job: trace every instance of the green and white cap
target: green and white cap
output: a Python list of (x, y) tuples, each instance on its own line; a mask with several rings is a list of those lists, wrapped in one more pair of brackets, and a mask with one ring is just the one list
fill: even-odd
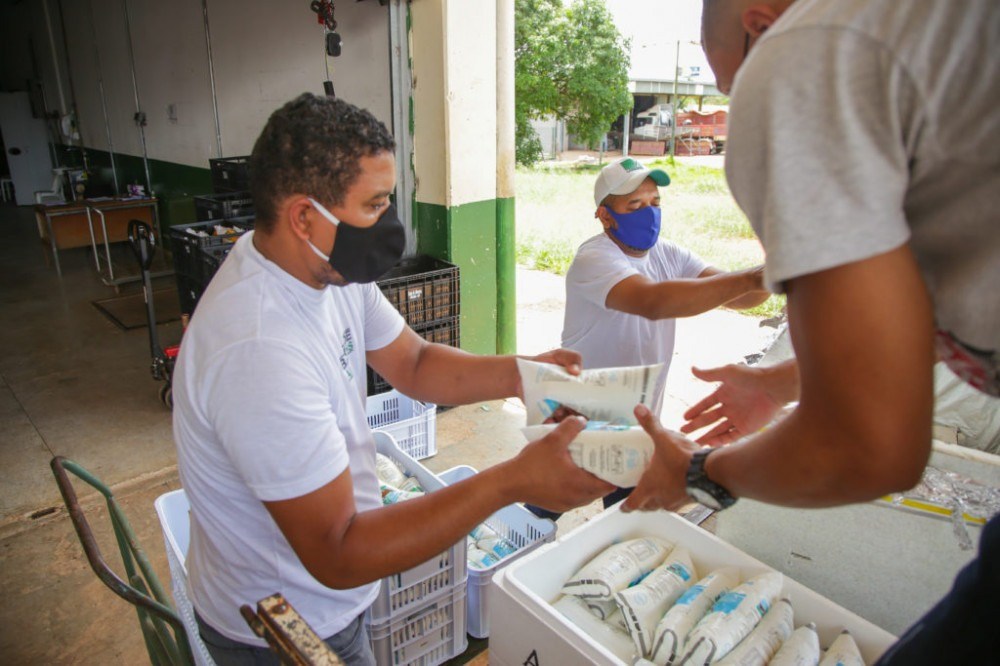
[(665, 171), (658, 169), (648, 169), (633, 158), (627, 157), (613, 161), (602, 169), (595, 184), (594, 194), (596, 206), (600, 206), (607, 196), (628, 194), (636, 190), (647, 177), (651, 178), (659, 186), (666, 186), (670, 184), (670, 177)]

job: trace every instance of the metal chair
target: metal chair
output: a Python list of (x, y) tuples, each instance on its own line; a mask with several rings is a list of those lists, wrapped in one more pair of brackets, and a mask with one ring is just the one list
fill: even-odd
[[(51, 466), (65, 504), (90, 565), (100, 580), (116, 594), (135, 606), (150, 661), (155, 666), (189, 665), (195, 663), (182, 621), (172, 606), (124, 514), (109, 488), (80, 465), (58, 455), (52, 459)], [(128, 582), (124, 581), (106, 564), (79, 502), (67, 471), (99, 491), (105, 498)]]

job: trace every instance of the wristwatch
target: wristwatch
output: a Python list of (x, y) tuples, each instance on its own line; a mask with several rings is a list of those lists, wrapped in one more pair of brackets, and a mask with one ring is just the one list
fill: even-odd
[(731, 495), (724, 487), (713, 481), (706, 475), (705, 464), (708, 456), (718, 450), (714, 448), (704, 448), (693, 453), (686, 476), (686, 489), (689, 496), (700, 504), (717, 511), (727, 508), (736, 502), (736, 498)]

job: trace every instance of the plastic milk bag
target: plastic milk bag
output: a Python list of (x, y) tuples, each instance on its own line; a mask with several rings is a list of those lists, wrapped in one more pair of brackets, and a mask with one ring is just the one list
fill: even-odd
[(739, 575), (736, 569), (724, 568), (711, 573), (700, 580), (686, 591), (666, 613), (657, 625), (653, 646), (653, 661), (659, 664), (667, 664), (680, 657), (683, 647), (688, 635), (698, 622), (721, 595), (739, 583)]
[(645, 366), (583, 370), (579, 376), (572, 376), (560, 366), (521, 359), (516, 359), (521, 377), (528, 425), (540, 424), (552, 415), (559, 406), (565, 406), (583, 415), (589, 420), (631, 425), (637, 425), (633, 412), (636, 405), (643, 404), (655, 413), (659, 411), (661, 399), (660, 379), (664, 364)]
[(606, 599), (641, 579), (661, 563), (672, 548), (672, 544), (654, 537), (642, 537), (615, 544), (606, 549), (577, 572), (563, 585), (562, 593), (582, 597), (594, 597)]
[(718, 666), (765, 666), (783, 643), (794, 631), (794, 614), (790, 599), (784, 598), (778, 601), (764, 616), (756, 628), (727, 655), (715, 664)]
[[(640, 427), (611, 426), (604, 423), (588, 422), (587, 426), (569, 445), (570, 456), (576, 465), (602, 479), (619, 487), (628, 488), (636, 486), (652, 457), (655, 449), (652, 438)], [(541, 438), (556, 428), (556, 424), (526, 426), (522, 431), (529, 442)]]

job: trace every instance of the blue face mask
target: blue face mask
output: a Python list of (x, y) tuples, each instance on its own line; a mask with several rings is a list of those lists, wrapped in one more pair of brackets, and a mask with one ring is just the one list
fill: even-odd
[(630, 213), (622, 214), (615, 213), (609, 207), (607, 211), (617, 223), (617, 229), (611, 229), (610, 233), (622, 243), (631, 248), (644, 251), (649, 249), (656, 244), (661, 227), (661, 209), (656, 206), (648, 206)]

